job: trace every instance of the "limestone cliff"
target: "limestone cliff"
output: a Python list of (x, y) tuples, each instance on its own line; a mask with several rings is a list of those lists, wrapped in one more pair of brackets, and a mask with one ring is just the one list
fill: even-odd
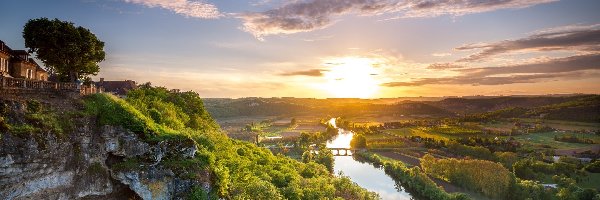
[[(41, 127), (51, 119), (28, 114), (36, 104), (29, 105), (28, 100), (2, 99), (0, 95), (0, 199), (185, 199), (193, 188), (202, 187), (208, 191), (210, 187), (210, 173), (206, 172), (190, 178), (183, 173), (174, 170), (161, 161), (171, 158), (184, 159), (195, 157), (196, 145), (192, 140), (185, 139), (151, 142), (146, 141), (137, 134), (119, 127), (111, 126), (98, 126), (93, 116), (88, 116), (75, 114), (78, 108), (77, 103), (56, 105), (50, 100), (40, 100), (41, 106), (52, 107), (57, 119), (55, 123), (68, 123), (69, 127), (60, 129), (44, 128), (34, 129), (37, 125)], [(20, 124), (25, 127), (17, 130), (6, 128), (12, 124)]]

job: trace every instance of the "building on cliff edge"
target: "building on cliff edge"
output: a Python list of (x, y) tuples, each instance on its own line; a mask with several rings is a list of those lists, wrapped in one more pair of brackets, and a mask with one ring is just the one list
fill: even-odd
[(0, 76), (16, 78), (20, 78), (29, 80), (33, 80), (48, 81), (48, 72), (41, 67), (32, 59), (27, 51), (23, 50), (13, 50), (0, 40)]

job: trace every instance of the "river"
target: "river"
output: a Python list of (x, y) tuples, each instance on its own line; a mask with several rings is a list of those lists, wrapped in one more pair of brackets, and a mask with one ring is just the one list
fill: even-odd
[[(385, 173), (382, 169), (374, 167), (373, 165), (356, 161), (352, 156), (335, 156), (334, 172), (337, 174), (341, 172), (346, 176), (347, 176), (354, 182), (362, 187), (374, 192), (378, 193), (381, 198), (385, 200), (409, 200), (413, 198), (409, 193), (405, 192), (401, 186), (397, 187), (395, 181)], [(340, 128), (338, 128), (338, 135), (331, 140), (327, 142), (327, 148), (350, 148), (350, 142), (354, 133)], [(331, 119), (330, 122), (335, 128), (335, 119)]]

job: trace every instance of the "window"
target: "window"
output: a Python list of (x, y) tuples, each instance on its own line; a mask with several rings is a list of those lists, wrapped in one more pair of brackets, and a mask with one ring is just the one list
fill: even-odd
[(27, 69), (26, 79), (27, 78), (28, 79), (32, 79), (33, 77), (33, 70), (29, 69)]
[(0, 72), (4, 71), (8, 71), (4, 68), (6, 68), (5, 65), (5, 59), (4, 58), (0, 58)]

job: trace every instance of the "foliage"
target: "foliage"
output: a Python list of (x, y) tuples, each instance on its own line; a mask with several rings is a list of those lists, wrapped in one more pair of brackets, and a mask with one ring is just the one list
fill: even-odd
[(207, 192), (206, 190), (201, 187), (197, 186), (196, 186), (192, 188), (192, 192), (189, 195), (188, 199), (193, 200), (208, 200), (208, 199), (212, 200), (216, 200), (219, 198), (212, 193)]
[(587, 138), (580, 138), (573, 135), (567, 135), (557, 136), (557, 135), (553, 137), (555, 141), (559, 141), (573, 143), (591, 144), (592, 144), (596, 143), (592, 140)]
[(212, 131), (218, 131), (219, 127), (204, 108), (202, 100), (197, 93), (191, 91), (187, 92), (180, 92), (170, 91), (163, 87), (153, 87), (148, 83), (142, 85), (137, 89), (128, 92), (126, 101), (132, 105), (143, 114), (149, 116), (157, 123), (175, 130), (180, 130), (186, 128), (190, 128), (195, 130)]
[(449, 141), (447, 145), (449, 151), (460, 155), (476, 158), (488, 160), (494, 160), (494, 156), (491, 152), (491, 151), (486, 148), (477, 146), (473, 146), (463, 145), (453, 141)]
[(480, 192), (485, 195), (494, 198), (505, 198), (509, 191), (512, 179), (511, 173), (500, 164), (483, 160), (459, 159), (449, 158), (451, 159), (436, 159), (432, 156), (428, 154), (421, 158), (421, 165), (426, 173), (430, 174), (435, 177), (443, 179), (462, 187)]
[(544, 175), (564, 175), (568, 177), (572, 177), (578, 173), (577, 169), (577, 165), (569, 163), (561, 162), (557, 162), (549, 164), (550, 163), (545, 163), (541, 161), (537, 161), (532, 159), (523, 159), (518, 161), (513, 165), (513, 169), (516, 176), (520, 178), (532, 180), (539, 179)]
[(600, 160), (596, 160), (596, 161), (589, 163), (586, 167), (585, 165), (585, 170), (588, 171), (592, 173), (600, 173)]
[[(195, 159), (164, 158), (161, 164), (186, 178), (198, 178), (198, 173), (206, 170), (210, 171), (213, 190), (208, 195), (214, 194), (223, 199), (331, 199), (342, 197), (350, 199), (378, 199), (377, 195), (354, 184), (350, 184), (341, 177), (334, 177), (325, 166), (333, 166), (333, 157), (324, 152), (314, 156), (314, 162), (302, 163), (286, 157), (273, 155), (270, 151), (250, 143), (232, 140), (220, 132), (219, 128), (204, 109), (201, 100), (196, 93), (174, 93), (162, 88), (153, 88), (148, 85), (130, 92), (126, 101), (110, 95), (103, 94), (91, 95), (84, 100), (87, 114), (96, 117), (101, 125), (106, 124), (122, 126), (135, 132), (141, 133), (153, 140), (171, 140), (175, 137), (187, 137), (193, 139), (198, 148)], [(130, 158), (122, 162), (114, 164), (112, 168), (116, 170), (131, 169), (138, 169), (144, 166), (143, 161), (137, 158)], [(207, 197), (206, 193), (195, 189), (193, 197)], [(189, 123), (195, 115), (200, 121)], [(328, 133), (319, 134), (318, 138), (324, 138)], [(179, 124), (165, 124), (166, 121)], [(160, 114), (160, 118), (150, 116)], [(319, 162), (325, 165), (314, 163)]]
[(37, 57), (45, 64), (50, 72), (54, 72), (63, 80), (67, 79), (72, 81), (91, 75), (96, 75), (99, 71), (98, 63), (104, 60), (105, 56), (104, 47), (104, 42), (100, 41), (90, 30), (82, 27), (76, 27), (72, 22), (61, 21), (57, 19), (51, 20), (47, 18), (40, 18), (36, 19), (31, 19), (24, 25), (23, 36), (25, 40), (25, 46), (32, 52), (36, 53)]
[(510, 170), (512, 169), (513, 164), (517, 162), (519, 159), (518, 155), (516, 153), (510, 152), (495, 152), (494, 155), (501, 164), (506, 168)]
[(426, 199), (446, 200), (459, 199), (470, 199), (463, 194), (459, 193), (448, 194), (443, 189), (439, 187), (422, 171), (418, 167), (408, 168), (406, 165), (399, 161), (394, 161), (386, 159), (374, 154), (365, 152), (360, 152), (356, 154), (360, 158), (365, 159), (376, 166), (383, 166), (386, 173), (392, 177), (396, 181), (402, 183), (402, 186), (411, 191), (411, 194), (415, 194)]
[(99, 125), (112, 125), (121, 126), (137, 133), (146, 134), (142, 136), (151, 137), (155, 133), (159, 133), (160, 129), (152, 120), (152, 119), (146, 116), (125, 101), (109, 94), (101, 93), (103, 94), (95, 94), (86, 96), (84, 100), (85, 112), (89, 115), (96, 116), (98, 121)]
[(596, 190), (592, 189), (584, 189), (577, 186), (575, 180), (572, 179), (565, 176), (558, 176), (556, 175), (551, 178), (559, 185), (559, 190), (556, 195), (558, 200), (590, 200), (597, 199), (598, 194), (599, 194)]
[(365, 136), (362, 134), (354, 134), (351, 141), (350, 142), (350, 146), (353, 148), (366, 148), (367, 146), (367, 142)]
[(41, 111), (42, 110), (42, 106), (40, 102), (36, 100), (28, 100), (26, 103), (27, 107), (27, 111), (30, 113), (37, 113)]
[(0, 132), (5, 133), (3, 132), (7, 132), (10, 128), (10, 126), (6, 121), (4, 117), (0, 116)]
[(463, 126), (435, 126), (437, 127), (432, 127), (427, 129), (427, 131), (438, 134), (455, 135), (474, 135), (483, 133), (482, 131), (477, 129), (465, 127)]
[[(505, 97), (490, 99), (473, 99), (469, 100), (465, 99), (446, 99), (439, 103), (450, 103), (447, 101), (465, 101), (459, 104), (476, 104), (476, 106), (470, 105), (467, 107), (494, 107), (494, 105), (514, 105), (510, 107), (493, 111), (489, 109), (480, 110), (481, 114), (471, 114), (461, 118), (460, 121), (473, 121), (477, 122), (492, 121), (504, 118), (526, 118), (533, 117), (545, 119), (567, 120), (571, 121), (590, 122), (596, 122), (600, 121), (600, 115), (597, 111), (600, 107), (600, 95), (586, 95), (582, 96), (564, 97), (559, 98), (545, 97), (520, 98), (516, 97)], [(455, 110), (458, 102), (453, 102), (452, 107)], [(484, 104), (487, 106), (480, 106)]]
[(542, 185), (537, 182), (529, 180), (517, 180), (513, 186), (512, 184), (511, 191), (509, 194), (509, 199), (522, 200), (546, 200), (554, 198), (553, 194), (545, 189), (543, 185)]
[[(57, 136), (62, 136), (66, 132), (72, 129), (72, 125), (71, 120), (60, 120), (61, 118), (70, 118), (72, 113), (62, 113), (62, 117), (56, 112), (43, 107), (41, 103), (35, 100), (26, 101), (27, 107), (27, 112), (20, 114), (12, 113), (6, 117), (12, 116), (12, 120), (7, 120), (11, 118), (0, 117), (0, 130), (4, 129), (4, 130), (13, 134), (25, 136), (30, 134), (51, 133)], [(36, 135), (35, 139), (40, 139), (42, 138)], [(18, 120), (14, 119), (18, 115)]]

